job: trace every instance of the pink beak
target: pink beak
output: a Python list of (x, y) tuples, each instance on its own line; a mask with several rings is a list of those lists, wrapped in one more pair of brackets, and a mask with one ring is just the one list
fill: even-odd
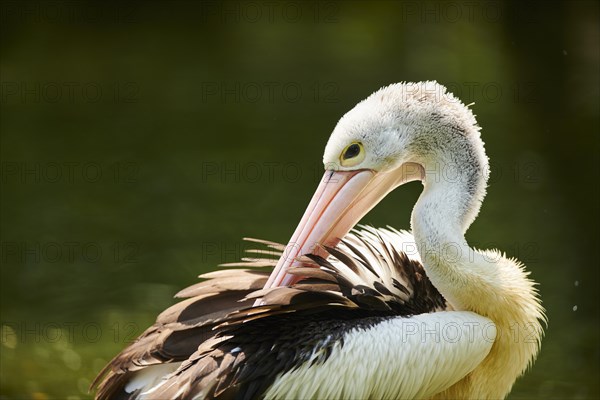
[(332, 170), (326, 171), (312, 199), (282, 256), (273, 271), (265, 285), (265, 289), (278, 286), (289, 286), (298, 281), (300, 277), (287, 273), (289, 268), (297, 265), (299, 257), (305, 254), (314, 254), (326, 257), (327, 253), (320, 245), (335, 247), (339, 242), (360, 220), (367, 213), (392, 190), (405, 183), (414, 180), (423, 179), (423, 168), (419, 165), (412, 163), (406, 163), (395, 169), (385, 172), (377, 172), (373, 170), (336, 171)]

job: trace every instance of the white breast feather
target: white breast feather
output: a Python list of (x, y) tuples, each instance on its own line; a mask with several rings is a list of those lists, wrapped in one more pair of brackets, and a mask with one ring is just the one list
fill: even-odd
[(391, 319), (367, 329), (355, 329), (344, 335), (343, 344), (336, 344), (329, 358), (322, 364), (310, 366), (306, 363), (296, 369), (279, 376), (265, 394), (265, 399), (298, 398), (308, 399), (361, 398), (427, 398), (446, 389), (464, 377), (478, 365), (490, 351), (496, 335), (496, 327), (491, 320), (471, 312), (463, 311), (448, 311)]

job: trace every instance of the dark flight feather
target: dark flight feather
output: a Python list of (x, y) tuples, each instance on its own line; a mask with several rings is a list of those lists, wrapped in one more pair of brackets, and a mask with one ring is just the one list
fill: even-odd
[[(299, 258), (300, 265), (290, 269), (290, 273), (300, 276), (301, 280), (291, 287), (279, 287), (262, 290), (270, 272), (254, 269), (265, 266), (274, 267), (285, 247), (277, 243), (255, 239), (248, 239), (274, 250), (250, 252), (275, 257), (228, 264), (243, 267), (243, 269), (226, 269), (200, 275), (205, 280), (180, 291), (177, 296), (185, 299), (161, 313), (155, 324), (112, 360), (100, 373), (93, 383), (98, 399), (134, 399), (140, 394), (140, 389), (125, 391), (126, 385), (142, 371), (155, 366), (177, 363), (155, 388), (143, 396), (148, 399), (185, 399), (189, 398), (250, 399), (260, 397), (280, 374), (287, 372), (306, 362), (315, 365), (327, 360), (335, 344), (343, 341), (344, 334), (354, 329), (367, 329), (387, 319), (449, 309), (447, 302), (430, 282), (420, 262), (410, 258), (377, 230), (368, 227), (363, 230), (351, 232), (336, 248), (325, 247), (331, 256), (326, 259), (312, 254)], [(381, 230), (386, 235), (402, 235), (397, 231)], [(261, 298), (261, 305), (253, 306), (255, 298)]]

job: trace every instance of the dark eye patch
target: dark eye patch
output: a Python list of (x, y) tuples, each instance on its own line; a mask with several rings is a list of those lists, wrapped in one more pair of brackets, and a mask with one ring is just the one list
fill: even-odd
[(359, 154), (361, 149), (360, 148), (359, 144), (355, 143), (354, 143), (347, 148), (343, 156), (344, 160), (350, 159), (355, 157)]

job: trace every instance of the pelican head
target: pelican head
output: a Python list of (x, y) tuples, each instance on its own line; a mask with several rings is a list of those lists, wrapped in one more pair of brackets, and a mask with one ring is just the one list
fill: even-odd
[(459, 193), (454, 200), (457, 205), (456, 217), (448, 224), (456, 226), (464, 233), (476, 216), (485, 193), (487, 179), (488, 163), (475, 118), (470, 109), (438, 83), (431, 82), (399, 83), (382, 88), (359, 103), (340, 119), (328, 141), (323, 158), (325, 174), (283, 256), (266, 286), (290, 285), (298, 278), (285, 273), (295, 262), (298, 256), (308, 253), (325, 254), (320, 245), (335, 246), (363, 216), (391, 191), (407, 182), (421, 179), (427, 190), (450, 185), (454, 190), (444, 190), (445, 195)]
[(404, 163), (416, 163), (422, 165), (455, 157), (457, 152), (455, 144), (477, 141), (472, 148), (484, 148), (480, 142), (479, 128), (470, 109), (447, 91), (445, 87), (434, 82), (422, 82), (405, 84), (401, 83), (384, 87), (359, 103), (342, 117), (336, 126), (326, 146), (323, 161), (326, 169), (341, 171), (368, 169), (379, 172), (386, 172), (396, 169)]

